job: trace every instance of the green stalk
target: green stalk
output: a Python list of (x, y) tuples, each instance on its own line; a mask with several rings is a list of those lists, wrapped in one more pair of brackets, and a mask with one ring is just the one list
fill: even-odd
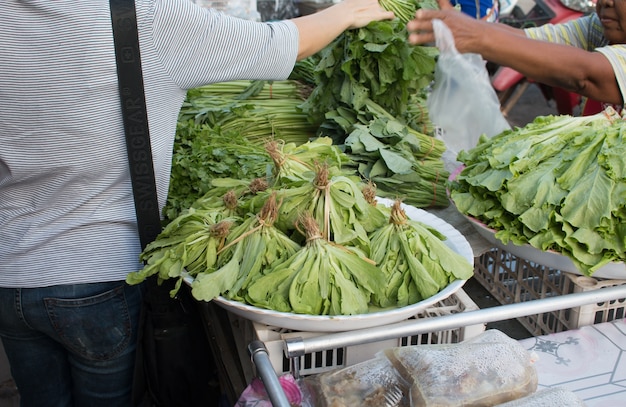
[(398, 18), (404, 25), (413, 18), (417, 9), (417, 4), (410, 0), (379, 0), (380, 5), (386, 10), (394, 12), (396, 18)]

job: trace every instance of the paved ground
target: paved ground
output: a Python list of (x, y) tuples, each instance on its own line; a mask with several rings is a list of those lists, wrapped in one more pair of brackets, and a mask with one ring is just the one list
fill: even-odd
[(507, 118), (512, 125), (521, 126), (532, 121), (535, 117), (544, 115), (557, 114), (554, 101), (547, 101), (543, 96), (539, 88), (535, 85), (530, 85), (518, 102), (510, 112)]

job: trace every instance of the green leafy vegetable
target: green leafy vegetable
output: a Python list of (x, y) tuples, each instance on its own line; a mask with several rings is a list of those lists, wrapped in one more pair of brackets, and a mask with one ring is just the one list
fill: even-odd
[(380, 265), (386, 277), (385, 292), (384, 297), (375, 300), (383, 307), (392, 306), (405, 306), (433, 296), (450, 283), (458, 279), (469, 279), (473, 274), (473, 265), (464, 257), (453, 250), (444, 243), (446, 237), (433, 228), (421, 222), (409, 219), (402, 208), (400, 200), (396, 200), (392, 206), (389, 223), (373, 232), (371, 236), (371, 259)]
[(153, 275), (157, 275), (159, 281), (174, 278), (178, 279), (177, 283), (171, 293), (173, 297), (181, 286), (185, 269), (192, 276), (214, 267), (218, 264), (218, 252), (222, 246), (232, 225), (236, 222), (236, 218), (225, 217), (219, 211), (191, 209), (169, 223), (153, 242), (147, 245), (139, 258), (146, 263), (141, 270), (127, 274), (126, 282), (132, 285), (141, 283), (147, 278)]
[[(395, 117), (403, 119), (416, 129), (422, 129), (422, 123), (414, 123), (406, 113), (413, 112), (412, 105), (417, 104), (434, 77), (434, 69), (438, 52), (435, 47), (411, 46), (407, 41), (406, 21), (397, 18), (391, 21), (377, 21), (359, 29), (346, 31), (319, 53), (319, 61), (315, 71), (316, 75), (316, 85), (303, 107), (313, 121), (322, 123), (322, 134), (341, 140), (346, 136), (336, 127), (327, 121), (327, 115), (345, 108), (356, 115), (360, 113), (367, 100), (371, 100), (382, 107)], [(425, 6), (436, 7), (430, 2), (417, 2), (410, 6), (407, 1), (402, 7), (414, 10)], [(390, 0), (381, 4), (390, 7), (394, 3), (400, 6), (400, 1)], [(332, 134), (325, 132), (332, 129), (336, 133)], [(427, 115), (418, 118), (427, 121)]]
[(508, 130), (490, 139), (483, 138), (475, 148), (460, 154), (458, 159), (467, 166), (450, 185), (451, 197), (460, 212), (475, 217), (497, 231), (495, 236), (504, 243), (512, 242), (518, 245), (529, 244), (540, 250), (552, 250), (569, 257), (582, 272), (588, 275), (609, 262), (625, 260), (624, 198), (626, 190), (624, 143), (625, 122), (611, 109), (597, 115), (580, 117), (562, 116), (539, 117), (525, 127)]
[(279, 193), (284, 201), (280, 211), (281, 223), (287, 227), (294, 224), (302, 214), (310, 214), (317, 223), (323, 238), (344, 245), (353, 245), (368, 251), (369, 243), (368, 232), (379, 226), (376, 222), (382, 222), (382, 217), (373, 216), (372, 207), (363, 194), (363, 186), (360, 182), (337, 171), (335, 167), (319, 164), (308, 181), (289, 187), (280, 188)]
[(164, 209), (164, 215), (166, 222), (171, 221), (192, 205), (197, 200), (213, 188), (213, 180), (221, 178), (252, 179), (266, 176), (267, 168), (272, 162), (263, 146), (252, 143), (241, 134), (234, 132), (227, 134), (222, 134), (209, 126), (196, 124), (191, 121), (178, 121), (176, 136), (173, 153), (168, 200)]
[(247, 299), (252, 305), (287, 312), (316, 315), (354, 315), (368, 312), (371, 294), (376, 292), (381, 297), (380, 289), (384, 284), (384, 277), (381, 270), (348, 248), (337, 245), (324, 239), (315, 220), (304, 215), (300, 222), (306, 236), (306, 244), (293, 256), (269, 269), (262, 277), (256, 280), (249, 286)]
[(195, 123), (208, 125), (224, 134), (234, 132), (244, 135), (249, 140), (261, 145), (265, 139), (276, 137), (289, 142), (301, 144), (315, 135), (318, 123), (309, 122), (309, 116), (299, 107), (311, 92), (310, 86), (294, 80), (276, 81), (258, 81), (237, 80), (207, 85), (190, 90), (180, 112), (179, 121), (193, 120)]
[(249, 285), (263, 274), (265, 269), (291, 256), (301, 247), (272, 225), (278, 216), (278, 209), (280, 205), (276, 200), (276, 195), (272, 194), (261, 210), (258, 215), (251, 214), (228, 235), (228, 244), (221, 249), (220, 253), (231, 251), (232, 255), (227, 263), (216, 269), (207, 269), (197, 275), (191, 286), (194, 299), (209, 301), (218, 296), (223, 295), (231, 299), (243, 300)]
[(362, 177), (376, 183), (381, 196), (393, 199), (401, 197), (405, 203), (418, 207), (448, 206), (448, 198), (445, 191), (445, 184), (448, 174), (441, 159), (445, 146), (442, 141), (414, 130), (400, 122), (371, 101), (366, 104), (367, 109), (372, 113), (374, 118), (367, 124), (354, 124), (353, 129), (345, 141), (347, 153), (352, 159), (351, 164)]

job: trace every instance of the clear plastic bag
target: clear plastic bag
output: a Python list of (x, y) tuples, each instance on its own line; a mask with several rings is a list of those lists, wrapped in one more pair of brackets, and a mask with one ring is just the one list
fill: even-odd
[(427, 99), (430, 120), (440, 129), (440, 136), (445, 143), (448, 150), (448, 157), (455, 158), (460, 151), (475, 147), (481, 135), (491, 137), (511, 128), (501, 111), (499, 101), (490, 81), (485, 62), (480, 55), (468, 53), (464, 54), (459, 53), (455, 46), (454, 38), (446, 25), (440, 20), (434, 19), (433, 25), (436, 41), (436, 45), (440, 52), (436, 66), (433, 89)]
[(470, 406), (477, 407), (492, 406), (527, 396), (536, 391), (538, 381), (532, 355), (517, 342), (499, 331), (491, 329), (477, 337), (459, 344), (449, 344), (390, 348), (385, 350), (385, 354), (402, 377), (411, 382), (410, 395), (411, 407), (455, 407)]
[[(347, 367), (306, 378), (306, 383), (316, 407), (462, 407), (487, 407), (517, 399), (533, 393), (537, 387), (537, 376), (532, 355), (517, 342), (500, 331), (491, 329), (472, 339), (456, 344), (422, 345), (389, 348), (379, 351), (375, 358)], [(397, 391), (402, 395), (398, 402), (389, 402)]]
[(501, 404), (496, 407), (578, 407), (585, 407), (585, 404), (576, 394), (569, 390), (557, 387), (540, 390), (528, 396)]
[[(381, 353), (374, 358), (355, 365), (323, 373), (316, 376), (304, 378), (307, 386), (317, 407), (385, 407), (390, 404), (399, 407), (411, 407), (408, 397), (410, 384), (401, 377), (384, 354)], [(402, 396), (398, 402), (393, 404), (388, 402), (395, 392), (400, 392)]]

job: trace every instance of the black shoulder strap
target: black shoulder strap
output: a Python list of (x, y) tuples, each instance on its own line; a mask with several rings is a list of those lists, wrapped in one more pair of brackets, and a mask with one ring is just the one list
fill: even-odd
[(128, 155), (140, 240), (143, 248), (155, 239), (161, 230), (160, 218), (150, 140), (139, 44), (136, 13), (134, 0), (110, 0), (110, 5), (116, 55), (120, 100), (123, 113)]

